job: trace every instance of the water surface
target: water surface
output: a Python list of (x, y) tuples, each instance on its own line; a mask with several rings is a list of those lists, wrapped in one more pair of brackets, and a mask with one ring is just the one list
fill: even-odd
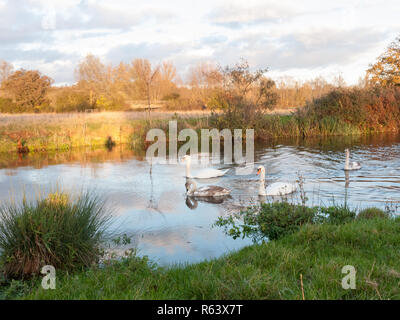
[[(232, 189), (232, 197), (221, 203), (210, 203), (199, 201), (189, 201), (185, 195), (185, 167), (181, 164), (167, 165), (157, 164), (152, 166), (140, 155), (123, 147), (116, 147), (112, 151), (102, 150), (78, 149), (67, 153), (45, 154), (30, 154), (23, 157), (12, 153), (0, 155), (0, 201), (6, 201), (12, 198), (19, 201), (24, 191), (32, 199), (36, 197), (38, 192), (45, 194), (58, 185), (69, 191), (76, 192), (90, 188), (105, 196), (115, 209), (113, 227), (133, 238), (129, 246), (137, 245), (140, 255), (147, 255), (153, 260), (161, 264), (193, 262), (216, 257), (249, 244), (250, 240), (232, 239), (224, 234), (221, 229), (211, 227), (217, 218), (239, 210), (244, 206), (258, 201), (258, 178), (255, 173), (239, 176), (235, 174), (234, 165), (219, 164), (214, 167), (230, 169), (225, 177), (203, 181), (198, 181), (198, 185), (209, 184), (219, 185)], [(267, 183), (278, 181), (294, 181), (301, 175), (304, 179), (304, 188), (310, 205), (326, 205), (346, 203), (353, 208), (361, 208), (371, 206), (382, 208), (390, 207), (394, 212), (399, 212), (400, 198), (400, 135), (376, 135), (374, 136), (353, 138), (335, 137), (329, 139), (285, 140), (267, 142), (256, 146), (255, 167), (265, 165)], [(362, 162), (362, 169), (347, 174), (343, 171), (346, 148), (350, 148), (352, 160)], [(290, 201), (299, 201), (298, 193)], [(272, 202), (277, 199), (265, 199)]]

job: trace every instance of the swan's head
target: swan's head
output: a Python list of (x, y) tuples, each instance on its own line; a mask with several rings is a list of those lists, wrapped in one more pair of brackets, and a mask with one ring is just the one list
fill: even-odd
[(186, 182), (185, 184), (186, 192), (189, 192), (191, 184), (190, 182)]
[(349, 154), (349, 149), (347, 147), (345, 150), (346, 155), (347, 154)]
[(191, 157), (188, 155), (183, 156), (181, 159), (183, 160), (181, 161), (187, 162), (185, 161), (190, 161)]
[(196, 189), (197, 191), (197, 186), (195, 182), (192, 180), (187, 180), (185, 184), (186, 192), (189, 195), (193, 194)]
[(259, 166), (257, 169), (257, 175), (263, 174), (264, 173), (265, 175), (265, 167), (263, 166)]

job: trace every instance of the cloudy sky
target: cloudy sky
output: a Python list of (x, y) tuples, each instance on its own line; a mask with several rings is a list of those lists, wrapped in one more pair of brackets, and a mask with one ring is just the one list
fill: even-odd
[(333, 1), (307, 0), (220, 1), (216, 0), (181, 1), (173, 0), (163, 1), (111, 0), (0, 0), (0, 59), (11, 62), (18, 68), (37, 69), (55, 79), (56, 84), (74, 83), (74, 67), (88, 52), (97, 55), (106, 63), (116, 64), (121, 61), (128, 62), (135, 58), (148, 58), (153, 64), (167, 59), (175, 64), (181, 77), (185, 80), (189, 67), (201, 61), (214, 61), (221, 65), (233, 64), (244, 56), (254, 68), (269, 68), (272, 78), (289, 76), (304, 80), (321, 75), (330, 79), (340, 73), (349, 84), (355, 84), (368, 66), (400, 32), (400, 2), (396, 0), (337, 0)]

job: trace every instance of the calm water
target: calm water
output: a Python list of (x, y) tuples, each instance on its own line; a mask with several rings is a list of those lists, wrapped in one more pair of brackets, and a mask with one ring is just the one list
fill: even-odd
[[(186, 201), (184, 183), (185, 168), (183, 164), (150, 166), (140, 155), (118, 147), (111, 151), (82, 149), (67, 153), (19, 156), (14, 154), (4, 154), (0, 156), (0, 201), (9, 200), (10, 196), (17, 200), (21, 199), (24, 189), (29, 198), (34, 198), (38, 192), (45, 193), (59, 185), (72, 192), (90, 188), (105, 196), (115, 208), (113, 227), (133, 238), (133, 244), (137, 246), (141, 255), (147, 255), (153, 260), (163, 264), (200, 261), (207, 258), (217, 257), (231, 250), (235, 250), (249, 244), (249, 240), (234, 240), (224, 235), (220, 229), (211, 227), (218, 217), (238, 210), (244, 206), (258, 201), (258, 177), (254, 174), (237, 177), (231, 165), (215, 166), (222, 168), (232, 168), (225, 177), (209, 180), (199, 184), (216, 184), (232, 189), (232, 197), (221, 203)], [(285, 140), (257, 145), (255, 159), (256, 165), (263, 164), (267, 171), (267, 183), (278, 181), (294, 181), (300, 174), (305, 180), (304, 188), (310, 205), (344, 203), (356, 208), (375, 206), (383, 208), (389, 206), (400, 214), (400, 135), (379, 135), (370, 137), (356, 138), (335, 137), (330, 139), (301, 141)], [(343, 151), (347, 147), (351, 149), (352, 160), (361, 162), (363, 167), (358, 171), (350, 172), (347, 177), (343, 170), (345, 156)], [(294, 195), (293, 201), (297, 201), (298, 195)]]

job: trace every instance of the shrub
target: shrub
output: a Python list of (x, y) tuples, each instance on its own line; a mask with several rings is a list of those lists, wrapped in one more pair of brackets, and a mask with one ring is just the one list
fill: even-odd
[[(373, 131), (380, 132), (382, 129), (396, 131), (400, 126), (400, 88), (390, 88), (373, 87), (369, 88), (337, 88), (325, 95), (308, 103), (304, 109), (299, 111), (296, 116), (300, 124), (304, 136), (319, 134), (325, 135), (355, 133), (369, 132)], [(344, 132), (346, 127), (348, 132)]]
[(85, 93), (77, 91), (69, 90), (65, 89), (57, 94), (55, 100), (55, 112), (82, 112), (91, 109), (95, 108), (89, 103), (89, 95)]
[[(274, 203), (265, 203), (258, 206), (251, 207), (238, 215), (225, 218), (220, 217), (215, 224), (218, 226), (223, 226), (229, 235), (234, 238), (243, 237), (251, 237), (255, 242), (264, 238), (273, 240), (292, 233), (296, 231), (303, 225), (309, 223), (313, 223), (317, 217), (318, 208), (309, 208), (305, 206), (292, 204), (285, 202), (276, 202)], [(243, 224), (238, 226), (238, 219), (243, 218)]]
[(51, 265), (58, 269), (69, 270), (89, 266), (97, 261), (101, 253), (101, 243), (110, 215), (103, 202), (96, 196), (89, 193), (85, 193), (74, 201), (67, 195), (63, 193), (55, 193), (50, 195), (45, 199), (30, 203), (24, 200), (22, 205), (8, 204), (0, 207), (0, 265), (6, 277), (15, 278), (23, 278), (39, 274), (41, 269), (45, 265)]
[(341, 224), (349, 222), (354, 220), (356, 216), (356, 212), (351, 210), (346, 206), (331, 206), (329, 207), (322, 207), (320, 208), (322, 216), (324, 216), (326, 220), (326, 222), (333, 224)]
[[(293, 233), (300, 229), (301, 226), (307, 224), (331, 224), (335, 225), (344, 224), (355, 220), (356, 212), (345, 206), (315, 207), (308, 207), (304, 205), (291, 204), (287, 202), (276, 202), (253, 206), (242, 212), (224, 217), (219, 217), (215, 224), (217, 226), (223, 227), (226, 234), (230, 235), (235, 239), (239, 237), (245, 238), (246, 237), (252, 238), (256, 242), (266, 238), (274, 240)], [(360, 218), (365, 216), (378, 217), (385, 217), (389, 216), (379, 209), (373, 208), (362, 210)]]
[(370, 207), (372, 208), (367, 208), (359, 212), (358, 216), (357, 214), (357, 219), (365, 219), (384, 218), (389, 218), (390, 216), (388, 213), (382, 210), (375, 207)]

